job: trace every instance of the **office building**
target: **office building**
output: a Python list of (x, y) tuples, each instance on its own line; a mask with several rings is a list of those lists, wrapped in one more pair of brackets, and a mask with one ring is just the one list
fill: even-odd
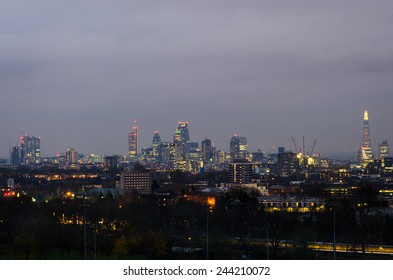
[(15, 146), (11, 148), (10, 155), (10, 165), (16, 166), (21, 164), (20, 157), (20, 151), (19, 146)]
[(296, 173), (300, 171), (300, 165), (299, 161), (298, 154), (294, 153), (290, 151), (285, 151), (277, 155), (278, 171), (280, 175), (284, 175), (288, 176)]
[(68, 148), (66, 152), (66, 163), (69, 164), (74, 164), (78, 162), (78, 155), (77, 151), (76, 151), (72, 148)]
[(40, 158), (41, 154), (40, 149), (40, 138), (38, 137), (31, 136), (25, 135), (20, 138), (20, 161), (21, 163), (26, 165), (39, 164), (40, 162)]
[(132, 127), (132, 131), (129, 133), (128, 138), (128, 156), (130, 159), (134, 159), (137, 156), (138, 152), (138, 128), (135, 124), (135, 122), (134, 121), (134, 126)]
[(154, 159), (154, 160), (158, 160), (158, 148), (161, 143), (161, 138), (158, 132), (159, 131), (155, 131), (153, 136), (152, 143), (152, 152)]
[(248, 155), (247, 146), (247, 138), (241, 136), (235, 135), (233, 136), (232, 137), (230, 143), (230, 154), (232, 161), (240, 159), (247, 159)]
[(204, 138), (206, 139), (201, 142), (202, 154), (202, 160), (204, 164), (205, 165), (210, 164), (214, 164), (215, 162), (215, 155), (214, 157), (215, 152), (215, 148), (212, 146), (211, 139)]
[(105, 156), (104, 159), (104, 165), (106, 170), (111, 171), (117, 171), (117, 170), (119, 166), (119, 157), (118, 155), (114, 155), (112, 156)]
[(380, 159), (384, 159), (385, 157), (389, 157), (390, 152), (389, 147), (388, 141), (386, 140), (382, 141), (378, 146), (378, 158)]
[(251, 183), (252, 176), (253, 170), (253, 164), (250, 162), (246, 160), (234, 160), (233, 162), (229, 164), (229, 179), (230, 183), (235, 184), (247, 184)]
[(172, 166), (174, 165), (175, 157), (174, 144), (169, 142), (161, 142), (158, 146), (157, 148), (158, 152), (158, 162), (165, 165)]
[(120, 176), (120, 185), (123, 190), (128, 191), (135, 191), (139, 193), (150, 193), (151, 191), (151, 187), (152, 183), (151, 174), (149, 171), (139, 171), (131, 170), (127, 169), (122, 172)]

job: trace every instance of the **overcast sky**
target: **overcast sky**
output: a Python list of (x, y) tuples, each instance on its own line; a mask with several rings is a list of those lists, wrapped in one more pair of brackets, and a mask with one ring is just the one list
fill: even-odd
[(159, 130), (162, 140), (170, 142), (178, 121), (188, 121), (191, 141), (199, 142), (206, 137), (212, 139), (218, 149), (228, 150), (231, 136), (235, 133), (247, 137), (251, 151), (261, 148), (269, 152), (276, 151), (277, 145), (293, 149), (291, 135), (300, 143), (304, 133), (308, 147), (317, 138), (316, 152), (356, 152), (361, 142), (363, 110), (369, 109), (371, 137), (374, 150), (384, 138), (393, 143), (393, 1), (331, 0), (274, 0), (216, 0), (175, 1), (121, 0), (108, 1), (90, 0), (1, 0), (0, 5), (0, 156), (8, 156), (9, 143), (16, 145), (19, 130), (23, 128), (28, 134), (41, 137), (41, 148), (43, 155), (50, 156), (72, 147), (82, 153), (125, 154), (127, 150), (127, 137), (133, 120), (137, 120), (140, 130), (140, 148), (149, 146), (155, 129)]

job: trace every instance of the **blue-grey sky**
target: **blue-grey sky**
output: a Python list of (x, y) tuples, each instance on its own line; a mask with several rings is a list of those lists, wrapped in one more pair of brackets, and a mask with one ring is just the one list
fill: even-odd
[(149, 146), (155, 129), (159, 131), (162, 139), (170, 142), (178, 121), (189, 121), (191, 140), (199, 142), (205, 137), (212, 139), (218, 149), (228, 150), (230, 138), (234, 133), (247, 137), (251, 151), (262, 148), (270, 152), (281, 146), (292, 148), (291, 135), (300, 142), (304, 133), (308, 147), (317, 138), (316, 152), (356, 152), (361, 142), (363, 109), (369, 109), (372, 143), (375, 149), (378, 143), (387, 138), (393, 144), (393, 1), (385, 0), (364, 1), (360, 0), (280, 0), (276, 1), (252, 0), (139, 1), (127, 0), (102, 1), (98, 0), (1, 0), (0, 5), (0, 93), (1, 97), (0, 124), (0, 156), (8, 156), (9, 141), (15, 145), (20, 127), (31, 135), (40, 136), (43, 155), (50, 156), (72, 147), (82, 153), (125, 154), (127, 149), (127, 135), (133, 120), (137, 120), (140, 130), (140, 148)]

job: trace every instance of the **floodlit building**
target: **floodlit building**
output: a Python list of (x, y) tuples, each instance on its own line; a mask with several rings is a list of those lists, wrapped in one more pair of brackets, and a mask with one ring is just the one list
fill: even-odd
[(358, 157), (361, 162), (363, 165), (367, 165), (369, 163), (373, 160), (373, 156), (371, 144), (371, 140), (369, 128), (369, 120), (368, 111), (366, 110), (365, 109), (364, 114), (363, 130), (362, 139), (362, 143), (359, 150)]

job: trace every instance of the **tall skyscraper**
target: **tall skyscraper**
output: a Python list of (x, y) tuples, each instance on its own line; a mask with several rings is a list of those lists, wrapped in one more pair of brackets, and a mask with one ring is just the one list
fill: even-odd
[(186, 144), (186, 143), (190, 142), (190, 139), (188, 127), (188, 122), (178, 122), (178, 130), (180, 131), (182, 144)]
[(78, 159), (78, 155), (77, 151), (76, 151), (72, 148), (68, 148), (66, 152), (66, 160), (67, 164), (72, 164), (77, 163)]
[(158, 147), (161, 143), (161, 138), (158, 132), (159, 131), (155, 131), (154, 135), (153, 136), (152, 143), (152, 147), (154, 148)]
[(183, 150), (184, 152), (184, 147), (182, 139), (181, 131), (178, 129), (176, 129), (174, 134), (173, 136), (174, 154), (174, 158), (175, 164), (174, 168), (179, 169), (181, 169), (180, 166), (184, 165), (184, 156)]
[(10, 155), (10, 164), (16, 166), (16, 165), (20, 165), (21, 161), (20, 163), (20, 153), (19, 146), (15, 146), (11, 148)]
[(201, 142), (202, 150), (202, 159), (205, 165), (208, 164), (213, 164), (215, 161), (214, 153), (215, 155), (215, 153), (213, 145), (212, 147), (211, 139), (204, 138), (206, 139)]
[(30, 165), (31, 164), (36, 164), (40, 163), (40, 139), (41, 138), (32, 136), (25, 135), (20, 138), (20, 160), (22, 164)]
[(159, 151), (158, 147), (160, 146), (161, 142), (161, 138), (158, 132), (159, 131), (155, 131), (154, 136), (153, 134), (152, 145), (152, 153), (155, 160), (158, 160), (158, 155)]
[(169, 166), (172, 168), (174, 165), (175, 157), (174, 144), (169, 142), (161, 142), (161, 143), (158, 147), (158, 162)]
[[(180, 143), (181, 149), (181, 154), (184, 159), (186, 159), (188, 156), (189, 152), (189, 148), (188, 143), (190, 143), (190, 139), (188, 126), (188, 122), (178, 122), (178, 126), (176, 131), (175, 134), (178, 133), (176, 141), (178, 143)], [(175, 140), (174, 138), (174, 142), (175, 144)]]
[(369, 122), (368, 111), (366, 110), (365, 109), (364, 114), (363, 132), (362, 139), (362, 143), (359, 150), (359, 157), (360, 161), (364, 164), (366, 164), (372, 161), (373, 157), (371, 144), (371, 140), (369, 128)]
[(129, 134), (128, 137), (128, 154), (129, 158), (135, 158), (138, 152), (138, 128), (136, 125), (134, 120), (134, 127), (133, 125), (132, 130)]
[(232, 161), (239, 159), (247, 159), (248, 154), (247, 147), (247, 138), (241, 136), (235, 135), (233, 135), (230, 142), (230, 155), (232, 159)]
[(378, 146), (378, 158), (380, 159), (384, 159), (385, 157), (389, 157), (389, 145), (387, 140), (385, 140), (383, 141)]

